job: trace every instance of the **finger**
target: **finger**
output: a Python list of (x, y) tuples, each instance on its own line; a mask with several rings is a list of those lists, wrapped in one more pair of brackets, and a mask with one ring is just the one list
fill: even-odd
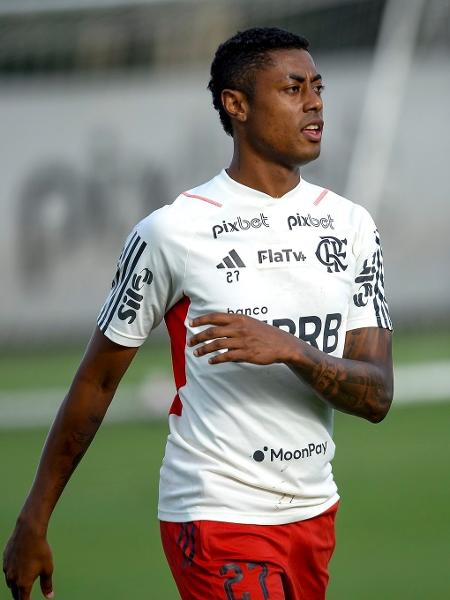
[(42, 593), (46, 598), (50, 599), (54, 598), (54, 594), (52, 580), (52, 575), (51, 571), (49, 572), (43, 572), (40, 576), (40, 585)]
[(11, 590), (12, 595), (14, 599), (15, 600), (19, 600), (19, 590), (18, 586), (14, 583), (11, 583), (9, 586)]
[(212, 364), (216, 364), (228, 362), (244, 362), (245, 358), (240, 350), (232, 350), (222, 353), (208, 359), (208, 363)]
[(12, 584), (13, 583), (11, 578), (7, 575), (6, 571), (4, 571), (5, 580), (7, 587), (11, 588)]
[(240, 315), (231, 314), (225, 313), (216, 312), (214, 313), (209, 313), (195, 318), (190, 321), (190, 325), (194, 327), (205, 325), (227, 325), (235, 319), (240, 317)]
[(31, 596), (30, 597), (31, 591), (31, 586), (20, 586), (18, 589), (18, 599), (21, 600), (30, 600)]
[(194, 356), (202, 356), (206, 354), (225, 349), (227, 350), (236, 349), (239, 344), (239, 340), (228, 338), (221, 338), (217, 339), (194, 350)]
[(202, 342), (213, 340), (219, 338), (224, 338), (230, 336), (230, 329), (223, 327), (211, 327), (191, 337), (187, 344), (190, 346), (194, 346)]
[[(11, 576), (10, 578), (11, 572), (7, 570), (9, 569), (8, 568), (6, 564), (6, 560), (4, 560), (3, 567), (2, 569), (4, 574), (5, 579), (8, 586), (9, 588), (10, 586)], [(9, 574), (7, 573), (9, 572)]]

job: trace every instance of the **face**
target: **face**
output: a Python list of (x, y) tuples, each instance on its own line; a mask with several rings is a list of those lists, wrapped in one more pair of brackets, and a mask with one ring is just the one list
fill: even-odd
[(323, 109), (321, 94), (323, 88), (321, 78), (317, 71), (311, 56), (307, 51), (298, 49), (275, 51), (271, 53), (273, 64), (257, 72), (253, 97), (242, 105), (244, 113), (237, 123), (237, 133), (262, 158), (291, 167), (305, 165), (319, 156), (323, 125), (322, 113)]

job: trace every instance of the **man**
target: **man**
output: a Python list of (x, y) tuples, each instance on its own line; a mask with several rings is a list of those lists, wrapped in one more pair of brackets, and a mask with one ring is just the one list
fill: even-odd
[(85, 356), (48, 437), (36, 478), (5, 552), (4, 572), (14, 598), (29, 599), (33, 580), (39, 576), (43, 595), (52, 598), (52, 557), (45, 536), (50, 515), (64, 487), (97, 431), (122, 376), (151, 329), (165, 317), (170, 336), (177, 393), (170, 410), (170, 430), (161, 475), (159, 509), (163, 546), (182, 599), (195, 600), (253, 598), (323, 600), (328, 579), (327, 567), (334, 548), (334, 518), (339, 500), (330, 465), (334, 452), (332, 437), (333, 408), (379, 423), (388, 411), (392, 396), (391, 322), (384, 296), (381, 246), (374, 222), (362, 207), (301, 179), (299, 168), (319, 156), (323, 125), (322, 82), (303, 38), (275, 28), (255, 28), (238, 34), (220, 46), (212, 63), (209, 87), (226, 133), (233, 136), (234, 152), (230, 166), (209, 182), (180, 195), (172, 205), (159, 209), (136, 226), (125, 244), (109, 296), (103, 308)]

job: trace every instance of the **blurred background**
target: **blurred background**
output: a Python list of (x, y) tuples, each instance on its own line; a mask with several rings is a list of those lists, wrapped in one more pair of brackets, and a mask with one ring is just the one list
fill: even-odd
[[(217, 45), (241, 28), (266, 25), (283, 27), (307, 37), (317, 66), (325, 81), (325, 134), (321, 158), (303, 170), (304, 177), (368, 207), (377, 222), (383, 240), (388, 298), (395, 327), (396, 399), (390, 417), (377, 427), (337, 414), (335, 471), (343, 499), (338, 522), (338, 546), (332, 565), (331, 600), (441, 599), (450, 595), (448, 568), (450, 482), (448, 478), (450, 397), (450, 207), (448, 180), (450, 149), (450, 0), (0, 0), (0, 483), (0, 544), (4, 544), (29, 486), (48, 427), (76, 369), (97, 314), (108, 291), (124, 238), (139, 219), (226, 167), (231, 155), (231, 140), (223, 132), (206, 88), (211, 60)], [(56, 556), (56, 589), (61, 597), (117, 600), (136, 595), (168, 600), (178, 598), (162, 557), (155, 513), (158, 471), (167, 431), (166, 412), (173, 395), (167, 338), (161, 327), (139, 353), (126, 376), (103, 427), (56, 510), (50, 533)]]

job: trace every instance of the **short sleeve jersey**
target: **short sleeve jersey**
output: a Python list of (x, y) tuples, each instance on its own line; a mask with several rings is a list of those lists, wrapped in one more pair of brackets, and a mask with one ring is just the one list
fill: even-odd
[(191, 327), (190, 319), (212, 312), (243, 314), (273, 325), (336, 357), (342, 357), (346, 331), (362, 327), (392, 328), (384, 292), (382, 252), (376, 227), (367, 210), (332, 192), (303, 180), (279, 200), (238, 183), (223, 171), (210, 181), (179, 196), (173, 203), (154, 212), (138, 224), (125, 242), (110, 293), (97, 320), (101, 331), (114, 342), (127, 346), (141, 346), (150, 332), (164, 317), (169, 331), (177, 393), (169, 413), (170, 428), (160, 477), (159, 518), (166, 521), (213, 520), (260, 524), (280, 524), (310, 518), (328, 509), (339, 498), (330, 465), (336, 450), (332, 439), (333, 409), (312, 393), (284, 363), (265, 366), (231, 362), (209, 365), (208, 356), (196, 357), (185, 341), (200, 329)]

